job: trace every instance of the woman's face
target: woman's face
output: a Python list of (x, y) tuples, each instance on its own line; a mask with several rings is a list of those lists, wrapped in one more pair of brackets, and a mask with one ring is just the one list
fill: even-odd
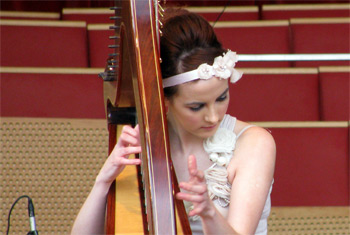
[(227, 79), (219, 79), (214, 77), (208, 80), (200, 80), (179, 85), (178, 92), (170, 99), (165, 101), (168, 108), (168, 119), (177, 131), (185, 134), (189, 134), (200, 138), (205, 139), (213, 135), (216, 131), (227, 110), (229, 102), (229, 88)]

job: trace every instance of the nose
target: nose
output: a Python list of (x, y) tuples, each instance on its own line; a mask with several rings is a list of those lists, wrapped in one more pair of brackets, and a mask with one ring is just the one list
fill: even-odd
[(219, 120), (219, 116), (217, 112), (214, 107), (210, 107), (208, 110), (208, 111), (205, 115), (205, 121), (212, 124), (216, 124), (218, 121)]

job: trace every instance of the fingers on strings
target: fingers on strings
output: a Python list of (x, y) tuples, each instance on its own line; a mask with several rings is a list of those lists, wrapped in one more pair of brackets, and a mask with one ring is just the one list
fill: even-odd
[(130, 126), (125, 126), (123, 127), (121, 135), (120, 134), (119, 139), (118, 143), (121, 145), (126, 146), (130, 145), (133, 146), (139, 146), (140, 144), (139, 127), (138, 125), (134, 128), (133, 128)]
[(129, 158), (130, 155), (137, 154), (141, 152), (141, 147), (139, 146), (128, 146), (126, 147), (122, 147), (118, 148), (116, 152), (111, 154), (113, 155), (115, 159), (114, 159), (115, 161), (120, 163), (123, 165), (137, 165), (141, 163), (141, 160), (136, 158)]
[(120, 165), (137, 165), (141, 163), (140, 159), (129, 158), (130, 155), (138, 154), (142, 151), (141, 148), (139, 138), (139, 129), (138, 124), (134, 129), (130, 126), (124, 126), (120, 135), (118, 139), (118, 142), (114, 148), (111, 154), (111, 159), (114, 164)]
[(125, 165), (139, 165), (141, 164), (141, 160), (137, 158), (127, 159), (129, 158), (123, 158), (121, 161), (122, 164)]

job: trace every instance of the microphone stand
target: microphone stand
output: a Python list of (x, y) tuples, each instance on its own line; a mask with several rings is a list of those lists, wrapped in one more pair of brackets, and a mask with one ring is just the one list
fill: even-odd
[(30, 231), (26, 234), (29, 235), (38, 235), (38, 231), (36, 229), (35, 217), (34, 210), (34, 206), (32, 200), (33, 199), (28, 198), (28, 211), (30, 222)]
[(27, 198), (28, 200), (28, 211), (30, 223), (30, 231), (26, 234), (31, 235), (38, 235), (38, 231), (36, 229), (35, 217), (34, 212), (34, 208), (32, 200), (29, 196), (25, 195), (23, 195), (16, 199), (16, 200), (12, 205), (9, 212), (8, 217), (8, 221), (6, 235), (8, 235), (10, 230), (10, 219), (12, 211), (14, 208), (14, 207), (19, 200), (23, 198)]
[(36, 230), (32, 231), (31, 231), (26, 234), (28, 235), (38, 235), (38, 231)]

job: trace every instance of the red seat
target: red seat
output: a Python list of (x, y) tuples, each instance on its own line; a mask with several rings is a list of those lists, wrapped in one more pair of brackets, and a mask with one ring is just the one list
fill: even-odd
[(255, 20), (259, 20), (259, 11), (258, 6), (229, 6), (224, 9), (224, 6), (212, 6), (210, 7), (187, 7), (186, 9), (190, 11), (198, 14), (204, 17), (206, 20), (215, 22), (220, 14), (221, 14), (219, 21), (238, 21)]
[(17, 19), (22, 20), (20, 19), (37, 20), (60, 20), (60, 13), (48, 12), (33, 12), (15, 11), (0, 11), (0, 19)]
[[(306, 54), (331, 53), (329, 54), (338, 53), (350, 53), (350, 18), (326, 18), (308, 19), (291, 19), (292, 38), (293, 44), (293, 52), (297, 54)], [(350, 65), (348, 61), (297, 61), (294, 66), (301, 67), (343, 65)]]
[(261, 16), (262, 14), (262, 19), (267, 20), (276, 20), (296, 18), (308, 18), (331, 17), (350, 17), (350, 5), (347, 3), (327, 4), (285, 4), (263, 5), (262, 7)]
[(350, 95), (349, 89), (350, 87), (350, 67), (320, 67), (319, 71), (320, 81), (320, 93), (321, 115), (321, 119), (327, 121), (342, 121), (350, 120), (350, 101), (349, 103)]
[(110, 20), (110, 17), (114, 15), (114, 11), (113, 11), (108, 8), (65, 8), (63, 9), (62, 10), (62, 20), (77, 21), (84, 21), (88, 24), (111, 23), (111, 24), (115, 21)]
[(267, 69), (248, 69), (241, 69), (244, 73), (242, 79), (235, 84), (230, 85), (230, 104), (228, 110), (230, 114), (242, 120), (251, 121), (319, 121), (319, 97), (318, 74), (317, 69), (296, 69), (298, 68), (280, 69), (275, 68)]
[[(224, 47), (235, 51), (239, 54), (290, 54), (289, 27), (289, 21), (242, 21), (240, 22), (219, 22), (216, 24), (214, 29), (219, 39), (222, 43)], [(287, 67), (291, 66), (291, 62), (279, 61), (274, 62), (240, 62), (240, 67)]]
[(89, 51), (89, 55), (90, 65), (92, 67), (105, 67), (108, 56), (110, 54), (114, 52), (115, 51), (107, 46), (114, 44), (114, 40), (109, 39), (109, 37), (113, 35), (114, 31), (109, 29), (110, 24), (89, 24), (87, 28), (88, 28)]
[(18, 20), (0, 20), (1, 34), (1, 66), (45, 67), (88, 67), (88, 62), (87, 41), (86, 24), (82, 22), (39, 21)]
[(1, 91), (1, 116), (6, 117), (44, 117), (67, 118), (105, 118), (103, 95), (103, 82), (98, 76), (98, 72), (103, 72), (103, 69), (90, 69), (54, 68), (50, 69), (44, 68), (37, 68), (1, 67), (0, 79)]
[(349, 131), (348, 122), (342, 122), (330, 123), (324, 122), (292, 123), (274, 123), (281, 127), (268, 127), (275, 140), (277, 148), (277, 156), (274, 177), (275, 180), (271, 197), (273, 206), (349, 206)]

